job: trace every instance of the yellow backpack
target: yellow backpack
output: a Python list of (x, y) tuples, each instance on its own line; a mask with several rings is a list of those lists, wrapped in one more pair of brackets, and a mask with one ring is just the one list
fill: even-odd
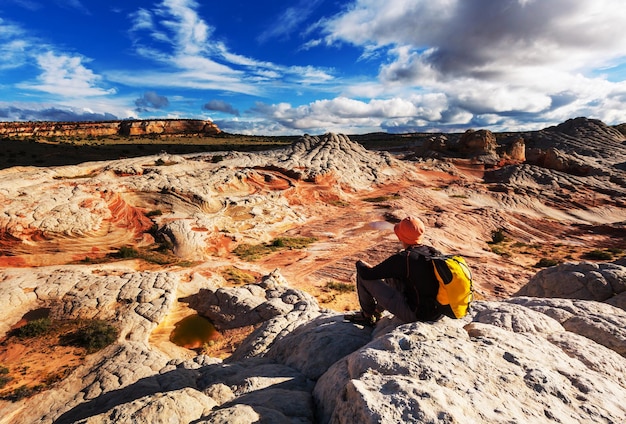
[(444, 255), (431, 257), (436, 277), (439, 283), (439, 288), (436, 300), (442, 305), (449, 305), (453, 313), (455, 318), (461, 318), (465, 316), (473, 299), (473, 293), (472, 276), (471, 271), (464, 258), (459, 255)]

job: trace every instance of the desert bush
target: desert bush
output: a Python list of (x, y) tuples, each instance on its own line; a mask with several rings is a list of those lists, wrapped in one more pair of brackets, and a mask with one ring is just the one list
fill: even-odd
[(609, 260), (613, 259), (613, 253), (607, 250), (604, 250), (596, 249), (591, 251), (590, 251), (581, 256), (584, 257), (582, 258), (593, 260)]
[(368, 198), (363, 199), (363, 201), (374, 203), (385, 202), (391, 200), (398, 199), (401, 197), (397, 194), (393, 194), (393, 195), (380, 196)]
[(11, 381), (11, 377), (7, 374), (9, 374), (9, 369), (6, 367), (0, 365), (0, 389), (1, 389), (5, 387), (7, 383)]
[(221, 272), (222, 276), (228, 281), (235, 284), (249, 284), (253, 283), (257, 279), (251, 274), (234, 267), (230, 267)]
[(61, 337), (61, 344), (83, 348), (86, 350), (88, 354), (96, 352), (104, 348), (112, 343), (117, 339), (119, 332), (116, 328), (104, 321), (98, 320), (85, 322), (78, 330)]
[(146, 213), (145, 214), (146, 217), (160, 216), (164, 213), (159, 209), (155, 210), (152, 210)]
[(305, 248), (309, 245), (317, 240), (316, 238), (312, 237), (290, 237), (286, 238), (280, 237), (282, 238), (277, 238), (272, 241), (272, 246), (277, 247), (292, 249), (300, 249)]
[(135, 248), (127, 246), (122, 246), (118, 251), (116, 255), (119, 258), (128, 259), (133, 258), (137, 258), (139, 255), (139, 253)]
[(26, 385), (22, 385), (13, 390), (9, 393), (1, 397), (1, 399), (6, 400), (13, 402), (16, 402), (20, 400), (31, 396), (40, 391), (44, 388), (41, 385), (30, 387)]
[(328, 281), (330, 282), (327, 282), (325, 287), (331, 290), (337, 291), (341, 293), (353, 292), (355, 290), (355, 286), (353, 284), (338, 282), (332, 281)]
[(29, 322), (23, 326), (18, 328), (14, 332), (15, 336), (22, 339), (27, 338), (34, 338), (46, 333), (49, 329), (52, 324), (50, 318), (41, 318)]
[(541, 258), (534, 266), (534, 267), (539, 268), (545, 268), (554, 266), (558, 265), (558, 261), (553, 259)]
[(278, 250), (287, 249), (302, 249), (306, 247), (317, 240), (315, 237), (281, 237), (273, 240), (269, 244), (253, 245), (243, 243), (237, 246), (233, 251), (234, 254), (245, 260), (253, 261), (263, 256)]
[(503, 229), (497, 229), (491, 233), (491, 237), (492, 237), (491, 243), (496, 244), (502, 242), (506, 240), (505, 233)]

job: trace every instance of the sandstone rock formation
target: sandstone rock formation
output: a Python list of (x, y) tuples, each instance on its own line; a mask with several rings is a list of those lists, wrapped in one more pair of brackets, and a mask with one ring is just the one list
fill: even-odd
[[(625, 250), (626, 148), (620, 134), (596, 121), (576, 120), (561, 127), (499, 138), (488, 169), (450, 149), (461, 135), (432, 136), (442, 150), (408, 158), (404, 152), (370, 151), (343, 135), (304, 136), (289, 147), (258, 153), (225, 152), (178, 155), (167, 154), (50, 168), (17, 167), (0, 170), (0, 297), (4, 305), (0, 318), (0, 336), (4, 336), (29, 313), (45, 307), (53, 318), (105, 319), (121, 330), (115, 344), (85, 358), (79, 367), (42, 392), (15, 402), (0, 399), (0, 423), (245, 422), (337, 423), (370, 422), (622, 422), (626, 414), (626, 361), (625, 262), (582, 261), (589, 249)], [(477, 300), (468, 318), (406, 325), (387, 314), (374, 330), (343, 321), (342, 311), (356, 307), (354, 292), (345, 293), (332, 287), (353, 285), (356, 259), (375, 263), (398, 249), (392, 225), (407, 214), (419, 214), (427, 225), (426, 242), (446, 252), (461, 252), (469, 259), (474, 275)], [(224, 359), (173, 345), (166, 334), (179, 319), (194, 314), (205, 316), (223, 331), (250, 325), (254, 330)], [(251, 262), (234, 254), (235, 246), (270, 244), (277, 237), (310, 237), (315, 241), (305, 249), (282, 250)], [(258, 277), (255, 283), (229, 282), (224, 271), (233, 266)], [(549, 168), (531, 152), (550, 152), (562, 160), (560, 170)], [(533, 267), (541, 258), (557, 256), (570, 262), (541, 271)], [(117, 253), (124, 247), (134, 248), (141, 255), (122, 261)], [(149, 260), (165, 248), (171, 263)], [(503, 231), (508, 240), (498, 245), (492, 241), (495, 231)], [(478, 151), (493, 152), (493, 138)], [(55, 349), (46, 358), (53, 362)]]
[(214, 135), (221, 132), (213, 122), (206, 120), (176, 119), (163, 119), (161, 120), (137, 120), (115, 121), (75, 122), (41, 122), (37, 121), (25, 122), (0, 122), (0, 136), (11, 137), (55, 137), (59, 136), (74, 137), (97, 137), (118, 135), (123, 136), (142, 136), (155, 134), (168, 135), (187, 135), (191, 134), (206, 135)]
[[(402, 324), (391, 317), (384, 318), (374, 331), (343, 321), (341, 315), (320, 309), (314, 302), (299, 303), (299, 308), (278, 308), (283, 312), (268, 320), (256, 314), (258, 330), (226, 361), (202, 356), (171, 360), (148, 345), (148, 333), (169, 309), (167, 294), (183, 283), (179, 279), (147, 273), (130, 273), (121, 277), (94, 275), (95, 269), (44, 269), (34, 278), (21, 271), (2, 272), (1, 297), (12, 299), (12, 308), (27, 309), (51, 296), (61, 300), (59, 308), (87, 316), (99, 313), (98, 299), (118, 299), (117, 306), (112, 306), (125, 328), (117, 343), (90, 360), (56, 388), (22, 402), (1, 405), (4, 413), (0, 422), (85, 423), (156, 422), (167, 419), (179, 422), (356, 422), (466, 421), (487, 422), (533, 421), (618, 422), (626, 415), (626, 408), (621, 401), (626, 395), (626, 311), (592, 301), (519, 297), (505, 302), (476, 302), (471, 315), (462, 320), (443, 319), (435, 323)], [(247, 291), (256, 295), (241, 297), (239, 288), (222, 288), (221, 314), (235, 316), (252, 303), (262, 305), (279, 286), (297, 298), (306, 298), (275, 272), (267, 282)], [(7, 292), (22, 293), (28, 287), (36, 288), (31, 297), (7, 296)], [(163, 294), (156, 298), (152, 287), (159, 286)], [(95, 279), (109, 281), (106, 285), (89, 283)], [(81, 289), (88, 284), (93, 290)]]
[(467, 130), (460, 138), (458, 143), (462, 152), (473, 156), (494, 154), (497, 147), (496, 137), (491, 131), (485, 130)]
[(567, 263), (559, 265), (540, 271), (530, 279), (528, 283), (518, 291), (517, 295), (550, 298), (558, 298), (592, 300), (608, 303), (626, 310), (626, 267), (617, 264), (607, 263), (587, 263)]

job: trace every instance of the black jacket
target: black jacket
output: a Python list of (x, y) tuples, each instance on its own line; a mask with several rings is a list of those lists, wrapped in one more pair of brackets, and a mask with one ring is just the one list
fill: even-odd
[(443, 313), (436, 299), (439, 284), (435, 276), (433, 266), (428, 258), (442, 254), (437, 249), (426, 245), (419, 245), (410, 247), (391, 256), (379, 264), (371, 268), (357, 262), (357, 271), (361, 277), (368, 280), (393, 278), (401, 282), (401, 288), (410, 307), (416, 311), (417, 318), (424, 321), (437, 319)]

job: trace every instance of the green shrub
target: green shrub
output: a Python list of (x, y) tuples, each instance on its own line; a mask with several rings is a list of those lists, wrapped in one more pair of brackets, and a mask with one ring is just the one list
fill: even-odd
[(510, 257), (512, 255), (504, 248), (505, 247), (492, 245), (491, 247), (491, 251), (496, 254), (500, 256), (506, 257)]
[(277, 238), (272, 241), (271, 246), (276, 247), (285, 247), (285, 240), (281, 238)]
[(613, 259), (613, 253), (607, 250), (601, 250), (597, 249), (586, 253), (583, 256), (583, 258), (593, 260), (609, 260)]
[(123, 246), (118, 251), (116, 256), (119, 258), (127, 259), (132, 258), (137, 258), (139, 255), (138, 251), (135, 248), (127, 246)]
[(84, 348), (89, 353), (94, 353), (104, 348), (112, 343), (117, 339), (119, 332), (116, 328), (104, 321), (99, 320), (87, 321), (84, 325), (74, 332), (61, 337), (61, 344), (66, 345)]
[(315, 237), (281, 237), (273, 240), (268, 244), (254, 245), (246, 244), (244, 243), (237, 246), (233, 251), (234, 254), (245, 260), (253, 261), (263, 256), (278, 250), (287, 249), (302, 249), (306, 247), (317, 240)]
[(337, 291), (341, 293), (353, 292), (355, 290), (355, 286), (353, 284), (338, 282), (332, 281), (330, 281), (326, 283), (326, 288)]
[(20, 400), (31, 396), (40, 391), (41, 391), (42, 387), (41, 386), (29, 387), (26, 385), (22, 385), (2, 397), (2, 399), (7, 400), (12, 402), (16, 402)]
[(51, 325), (51, 320), (48, 318), (41, 318), (29, 322), (23, 326), (16, 329), (14, 333), (17, 337), (22, 339), (27, 338), (33, 338), (41, 335), (46, 333), (49, 329)]
[(502, 242), (506, 240), (505, 234), (503, 229), (499, 229), (492, 232), (491, 235), (492, 238), (491, 243), (496, 244)]
[(558, 261), (553, 259), (541, 258), (534, 266), (534, 267), (539, 268), (545, 268), (554, 266), (558, 265)]
[(273, 247), (285, 248), (294, 249), (301, 249), (305, 248), (309, 245), (318, 240), (313, 237), (290, 237), (288, 238), (278, 238), (274, 239), (271, 243)]
[(383, 202), (400, 198), (400, 195), (396, 194), (392, 195), (382, 196), (380, 196), (362, 199), (366, 202), (377, 203)]
[(7, 383), (11, 381), (11, 377), (7, 375), (9, 374), (9, 368), (2, 366), (0, 366), (0, 389), (4, 388), (5, 387)]
[(222, 276), (228, 281), (235, 284), (249, 284), (253, 283), (257, 279), (251, 274), (234, 267), (230, 267), (221, 272)]

